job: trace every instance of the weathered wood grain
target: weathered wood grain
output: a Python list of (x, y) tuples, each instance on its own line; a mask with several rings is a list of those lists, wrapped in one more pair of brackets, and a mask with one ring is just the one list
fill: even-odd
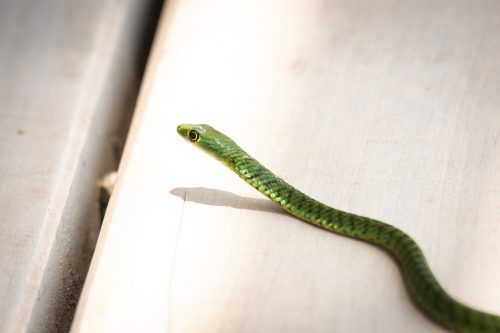
[(375, 247), (314, 228), (279, 212), (224, 167), (179, 139), (174, 128), (180, 122), (208, 123), (225, 132), (268, 167), (305, 192), (337, 208), (376, 218), (398, 226), (419, 242), (439, 280), (454, 296), (476, 307), (500, 314), (500, 204), (500, 33), (500, 3), (493, 1), (259, 1), (247, 2), (189, 0), (171, 2), (165, 13), (120, 174), (119, 180), (72, 332), (444, 332), (420, 313), (409, 300), (394, 261)]

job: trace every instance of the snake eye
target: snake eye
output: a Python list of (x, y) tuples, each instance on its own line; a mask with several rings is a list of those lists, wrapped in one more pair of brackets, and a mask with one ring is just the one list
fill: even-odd
[(199, 133), (195, 130), (190, 130), (188, 134), (188, 137), (191, 142), (195, 142), (199, 140)]

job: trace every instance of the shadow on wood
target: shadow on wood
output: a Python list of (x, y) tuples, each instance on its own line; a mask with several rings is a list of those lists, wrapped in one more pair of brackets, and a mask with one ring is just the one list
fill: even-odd
[(184, 187), (179, 187), (171, 190), (170, 193), (186, 201), (215, 206), (225, 206), (239, 209), (254, 210), (288, 215), (283, 210), (271, 201), (266, 199), (262, 199), (250, 198), (237, 195), (230, 192), (216, 189), (212, 189), (201, 187), (194, 187), (190, 188)]

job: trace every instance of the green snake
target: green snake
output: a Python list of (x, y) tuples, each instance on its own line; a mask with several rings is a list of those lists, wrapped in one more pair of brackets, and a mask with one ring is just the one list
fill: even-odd
[(287, 212), (300, 219), (332, 232), (369, 242), (384, 249), (394, 257), (398, 263), (409, 293), (419, 308), (427, 315), (438, 323), (456, 332), (463, 332), (500, 333), (500, 316), (486, 313), (464, 305), (449, 295), (438, 282), (431, 270), (420, 248), (412, 238), (402, 231), (390, 225), (380, 221), (342, 211), (328, 206), (310, 197), (296, 189), (274, 174), (238, 146), (232, 139), (208, 125), (181, 124), (177, 128), (178, 133), (185, 139), (199, 147), (234, 171), (237, 175), (280, 206)]

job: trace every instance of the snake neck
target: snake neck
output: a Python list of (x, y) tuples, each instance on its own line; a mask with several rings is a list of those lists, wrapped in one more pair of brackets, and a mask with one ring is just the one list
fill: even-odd
[(244, 151), (238, 147), (234, 151), (226, 156), (223, 162), (241, 178), (253, 187), (276, 203), (289, 213), (299, 218), (329, 230), (336, 231), (340, 225), (332, 218), (334, 214), (340, 211), (326, 205), (308, 196), (292, 186), (265, 167), (259, 162)]

